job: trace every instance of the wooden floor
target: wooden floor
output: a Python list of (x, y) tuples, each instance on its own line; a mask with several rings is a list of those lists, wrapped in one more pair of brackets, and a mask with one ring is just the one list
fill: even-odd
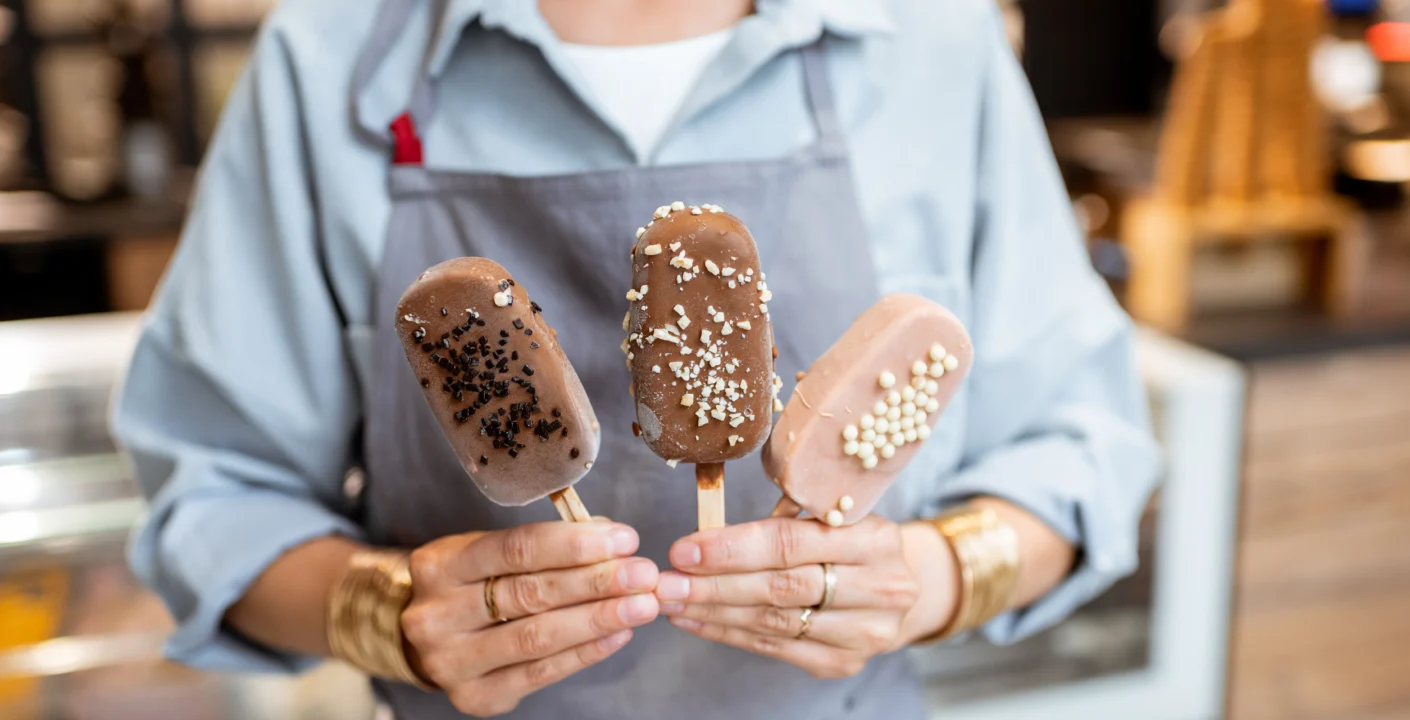
[(1231, 720), (1410, 720), (1410, 347), (1253, 365), (1248, 415), (1247, 460), (1232, 641), (1229, 697)]

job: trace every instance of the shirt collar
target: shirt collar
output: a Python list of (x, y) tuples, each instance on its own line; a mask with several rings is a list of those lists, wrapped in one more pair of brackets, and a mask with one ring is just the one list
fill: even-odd
[[(789, 44), (803, 44), (820, 36), (824, 30), (838, 35), (850, 37), (893, 34), (896, 27), (884, 0), (756, 0), (755, 18), (772, 24)], [(558, 42), (556, 37), (539, 12), (537, 3), (530, 0), (447, 0), (426, 69), (433, 76), (439, 76), (467, 27), (477, 20), (487, 27), (501, 29), (509, 34), (541, 47)]]

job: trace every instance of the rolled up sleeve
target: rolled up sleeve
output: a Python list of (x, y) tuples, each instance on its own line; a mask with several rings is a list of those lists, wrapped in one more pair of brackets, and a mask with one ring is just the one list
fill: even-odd
[(971, 333), (976, 355), (970, 382), (964, 446), (959, 470), (941, 483), (941, 506), (979, 495), (1001, 497), (1033, 513), (1079, 549), (1080, 564), (1060, 586), (1031, 606), (996, 617), (983, 630), (993, 642), (1013, 642), (1056, 623), (1136, 568), (1139, 520), (1158, 475), (1159, 457), (1150, 429), (1145, 393), (1134, 362), (1132, 325), (1089, 263), (1031, 91), (996, 22), (986, 77), (977, 184), (978, 211), (973, 253)]
[(113, 413), (114, 434), (132, 458), (150, 508), (129, 546), (129, 560), (137, 576), (163, 598), (178, 624), (165, 649), (173, 660), (209, 669), (280, 671), (296, 670), (312, 660), (281, 653), (249, 641), (221, 625), (223, 615), (261, 572), (283, 553), (307, 540), (335, 533), (357, 538), (360, 529), (346, 517), (342, 489), (359, 413), (358, 389), (344, 349), (343, 323), (315, 250), (316, 231), (294, 75), (277, 33), (265, 32), (233, 93), (205, 163), (193, 207), (177, 253), (145, 321), (137, 349)]

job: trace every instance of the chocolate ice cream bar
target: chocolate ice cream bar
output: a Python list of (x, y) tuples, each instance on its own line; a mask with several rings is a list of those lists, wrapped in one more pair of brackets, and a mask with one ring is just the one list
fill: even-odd
[(571, 487), (591, 469), (600, 445), (600, 428), (587, 395), (539, 307), (501, 265), (483, 258), (456, 258), (428, 269), (404, 292), (397, 309), (396, 330), (428, 404), (469, 477), (493, 503), (517, 507), (551, 495), (564, 519), (590, 520)]
[(760, 447), (768, 435), (778, 386), (774, 374), (774, 348), (767, 302), (771, 297), (752, 236), (742, 222), (715, 205), (687, 206), (680, 202), (657, 209), (654, 219), (639, 231), (632, 255), (633, 283), (625, 295), (631, 304), (623, 325), (628, 335), (623, 347), (632, 376), (638, 423), (649, 447), (673, 466), (679, 462), (697, 463), (697, 480), (702, 492), (702, 527), (723, 525), (722, 495), (708, 495), (722, 488), (722, 462), (743, 457)]
[(889, 294), (861, 315), (836, 343), (813, 364), (798, 383), (776, 425), (762, 455), (766, 474), (779, 485), (788, 500), (832, 526), (854, 523), (867, 515), (924, 443), (970, 367), (974, 350), (960, 321), (946, 309), (924, 298), (905, 294)]

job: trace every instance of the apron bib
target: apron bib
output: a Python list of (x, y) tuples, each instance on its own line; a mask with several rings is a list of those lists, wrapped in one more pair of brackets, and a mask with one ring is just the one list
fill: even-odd
[[(751, 227), (773, 296), (770, 306), (786, 398), (796, 372), (806, 368), (880, 295), (852, 182), (846, 147), (836, 120), (821, 42), (800, 50), (808, 99), (819, 137), (811, 147), (779, 160), (615, 170), (545, 177), (446, 172), (425, 168), (416, 128), (426, 128), (434, 107), (435, 81), (421, 73), (409, 111), (392, 125), (397, 145), (389, 176), (392, 212), (375, 295), (373, 354), (363, 436), (367, 481), (362, 501), (369, 538), (378, 545), (412, 548), (448, 534), (498, 529), (558, 518), (547, 499), (522, 508), (498, 507), (483, 497), (467, 478), (427, 407), (393, 328), (396, 302), (407, 286), (428, 267), (458, 256), (483, 256), (504, 265), (542, 307), (590, 397), (602, 426), (602, 447), (593, 471), (575, 486), (590, 512), (632, 525), (641, 534), (641, 554), (666, 569), (669, 545), (696, 529), (695, 482), (690, 466), (671, 469), (630, 431), (636, 413), (628, 391), (630, 379), (619, 349), (634, 229), (650, 218), (655, 207), (675, 201), (719, 204)], [(916, 681), (901, 653), (877, 658), (855, 679), (819, 682), (793, 666), (690, 636), (661, 620), (636, 630), (633, 642), (606, 661), (526, 698), (509, 718), (597, 718), (617, 720), (672, 718), (921, 718), (924, 708)], [(780, 494), (764, 475), (757, 455), (727, 464), (727, 512), (732, 523), (765, 518)], [(404, 28), (417, 0), (385, 0), (380, 21), (354, 72), (354, 93), (364, 87)], [(400, 720), (461, 718), (443, 695), (378, 680), (375, 689)], [(431, 4), (432, 23), (442, 17), (443, 1)], [(878, 510), (897, 518), (900, 507)]]

